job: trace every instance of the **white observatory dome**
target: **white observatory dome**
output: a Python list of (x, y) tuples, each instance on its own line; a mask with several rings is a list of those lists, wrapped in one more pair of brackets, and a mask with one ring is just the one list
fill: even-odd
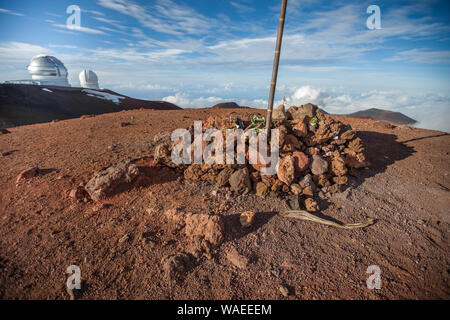
[(88, 70), (82, 70), (79, 75), (79, 79), (80, 83), (83, 88), (92, 89), (99, 89), (98, 77), (97, 76), (94, 71)]
[(41, 85), (68, 86), (70, 86), (68, 82), (68, 72), (66, 68), (62, 62), (56, 58), (52, 56), (41, 55), (37, 55), (32, 58), (30, 63), (28, 67), (28, 70), (31, 75), (33, 80), (37, 82)]

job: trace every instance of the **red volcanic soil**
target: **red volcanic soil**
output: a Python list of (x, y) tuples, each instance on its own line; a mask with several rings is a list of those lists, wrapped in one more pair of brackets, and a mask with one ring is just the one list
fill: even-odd
[[(0, 299), (70, 299), (65, 287), (67, 266), (76, 265), (81, 268), (82, 290), (76, 292), (76, 299), (449, 299), (448, 239), (450, 196), (450, 136), (444, 133), (405, 126), (393, 126), (385, 122), (337, 117), (360, 132), (372, 167), (362, 171), (361, 178), (350, 180), (351, 188), (321, 203), (321, 215), (345, 223), (361, 222), (370, 217), (378, 221), (365, 229), (345, 230), (309, 222), (289, 219), (276, 214), (288, 209), (287, 200), (280, 198), (261, 199), (253, 195), (236, 195), (207, 183), (185, 181), (180, 174), (167, 168), (153, 166), (154, 136), (159, 133), (190, 126), (194, 120), (205, 119), (211, 115), (245, 114), (260, 111), (251, 109), (201, 109), (197, 110), (133, 110), (49, 123), (10, 128), (10, 132), (0, 135)], [(222, 216), (225, 223), (225, 240), (219, 247), (194, 261), (175, 282), (165, 279), (163, 257), (185, 251), (187, 243), (185, 238), (170, 227), (163, 214), (167, 209), (176, 208), (193, 213), (214, 213)], [(129, 190), (103, 201), (103, 208), (92, 202), (77, 202), (67, 195), (80, 182), (89, 180), (97, 170), (126, 159), (132, 159), (145, 170), (149, 182), (145, 186)], [(381, 290), (369, 290), (366, 285), (367, 267), (377, 264), (381, 271)], [(248, 210), (257, 212), (255, 225), (243, 230), (239, 222), (239, 214)], [(32, 166), (40, 167), (41, 174), (16, 185), (16, 178), (21, 171)], [(287, 298), (280, 293), (280, 285), (288, 290)]]

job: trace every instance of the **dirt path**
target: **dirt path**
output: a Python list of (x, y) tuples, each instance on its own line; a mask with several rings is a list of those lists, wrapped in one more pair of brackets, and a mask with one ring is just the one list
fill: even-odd
[[(449, 299), (448, 238), (450, 198), (450, 136), (441, 132), (391, 125), (378, 121), (339, 118), (361, 132), (372, 167), (363, 171), (360, 179), (351, 180), (352, 188), (321, 203), (322, 215), (343, 222), (359, 222), (369, 217), (377, 219), (376, 225), (360, 230), (342, 230), (307, 222), (287, 219), (275, 214), (289, 208), (285, 200), (268, 198), (263, 200), (255, 196), (234, 196), (205, 183), (186, 182), (171, 170), (151, 168), (147, 156), (151, 155), (153, 136), (157, 133), (191, 125), (194, 120), (205, 119), (211, 114), (250, 113), (256, 110), (219, 110), (170, 111), (140, 110), (13, 128), (9, 134), (0, 135), (0, 295), (4, 299), (69, 299), (65, 287), (67, 267), (74, 264), (80, 266), (82, 279), (81, 299), (415, 299)], [(178, 282), (165, 281), (160, 259), (169, 254), (183, 251), (186, 241), (165, 223), (163, 211), (175, 207), (194, 213), (216, 212), (223, 215), (226, 223), (225, 242), (213, 253), (198, 260)], [(120, 194), (108, 200), (108, 206), (95, 211), (93, 203), (77, 203), (67, 196), (69, 190), (101, 168), (128, 158), (142, 158), (140, 165), (147, 166), (151, 177), (149, 185)], [(16, 187), (15, 179), (22, 170), (34, 164), (46, 170), (44, 174)], [(366, 269), (371, 265), (379, 265), (381, 272), (382, 285), (380, 290), (368, 290)], [(256, 224), (246, 230), (239, 226), (239, 215), (244, 209), (258, 212)], [(244, 268), (235, 267), (227, 258), (227, 253), (235, 250), (249, 261)], [(289, 296), (285, 298), (279, 293), (280, 284), (289, 289)], [(132, 124), (121, 127), (122, 121)]]

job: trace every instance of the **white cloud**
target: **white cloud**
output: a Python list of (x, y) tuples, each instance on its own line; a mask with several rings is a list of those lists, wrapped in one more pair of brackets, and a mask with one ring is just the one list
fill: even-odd
[(308, 85), (297, 88), (291, 97), (287, 97), (288, 105), (300, 105), (310, 102), (316, 104), (328, 112), (338, 114), (346, 114), (368, 109), (373, 108), (384, 109), (403, 113), (419, 122), (417, 126), (425, 128), (441, 130), (450, 132), (450, 96), (442, 94), (424, 93), (416, 93), (406, 92), (402, 90), (373, 90), (352, 95), (341, 92), (341, 90), (327, 90), (323, 88), (317, 88)]
[(175, 3), (171, 0), (161, 0), (151, 7), (147, 5), (148, 9), (129, 0), (98, 0), (98, 4), (106, 8), (117, 11), (134, 18), (143, 26), (161, 33), (176, 35), (191, 34), (206, 34), (216, 24), (214, 20), (205, 16), (186, 6)]
[(223, 99), (218, 97), (201, 97), (193, 99), (190, 99), (189, 95), (179, 92), (174, 95), (165, 97), (161, 100), (175, 104), (183, 108), (201, 108), (210, 107), (220, 102), (223, 102)]
[(236, 2), (238, 1), (231, 1), (230, 3), (239, 13), (243, 14), (255, 11), (255, 8), (247, 4)]
[[(105, 14), (101, 12), (93, 10), (81, 9), (82, 12), (88, 13), (99, 16), (105, 16)], [(95, 20), (95, 17), (94, 18)]]
[(48, 49), (41, 46), (20, 42), (9, 42), (5, 43), (0, 43), (0, 61), (16, 61), (23, 62), (27, 63), (34, 55), (48, 53), (49, 51)]
[(50, 12), (45, 12), (45, 14), (53, 17), (64, 17), (62, 15)]
[(52, 44), (47, 45), (51, 48), (57, 48), (72, 49), (76, 49), (77, 47), (78, 46), (70, 45), (66, 45)]
[(20, 13), (19, 13), (12, 11), (6, 9), (0, 8), (0, 13), (4, 13), (17, 16), (24, 16), (24, 14)]
[(412, 49), (410, 50), (402, 51), (393, 57), (385, 59), (385, 61), (402, 61), (411, 62), (428, 63), (426, 64), (433, 63), (443, 63), (450, 64), (450, 50), (433, 51), (425, 49)]
[(59, 28), (64, 29), (71, 31), (78, 31), (91, 34), (98, 34), (105, 35), (106, 33), (100, 30), (89, 28), (90, 27), (76, 26), (74, 25), (69, 27), (68, 25), (57, 24), (53, 24), (53, 26), (55, 26)]

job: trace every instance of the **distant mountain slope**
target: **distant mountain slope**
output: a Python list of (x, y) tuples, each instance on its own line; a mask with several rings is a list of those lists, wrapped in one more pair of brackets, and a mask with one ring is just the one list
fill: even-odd
[(81, 88), (46, 86), (25, 85), (7, 84), (0, 84), (0, 127), (10, 127), (37, 123), (48, 122), (56, 119), (60, 120), (73, 118), (77, 118), (83, 115), (96, 114), (100, 114), (140, 108), (148, 109), (169, 110), (182, 109), (175, 105), (167, 102), (159, 101), (149, 101), (136, 99), (125, 96), (109, 90), (88, 90)]
[(417, 121), (399, 112), (395, 112), (387, 110), (379, 109), (375, 108), (371, 108), (366, 110), (360, 111), (354, 113), (348, 114), (345, 116), (356, 118), (370, 118), (375, 120), (384, 121), (390, 122), (396, 124), (413, 124), (417, 122)]
[(241, 106), (234, 102), (223, 102), (225, 103), (220, 103), (215, 105), (212, 107), (211, 108), (231, 109), (242, 108), (249, 108), (247, 107)]

